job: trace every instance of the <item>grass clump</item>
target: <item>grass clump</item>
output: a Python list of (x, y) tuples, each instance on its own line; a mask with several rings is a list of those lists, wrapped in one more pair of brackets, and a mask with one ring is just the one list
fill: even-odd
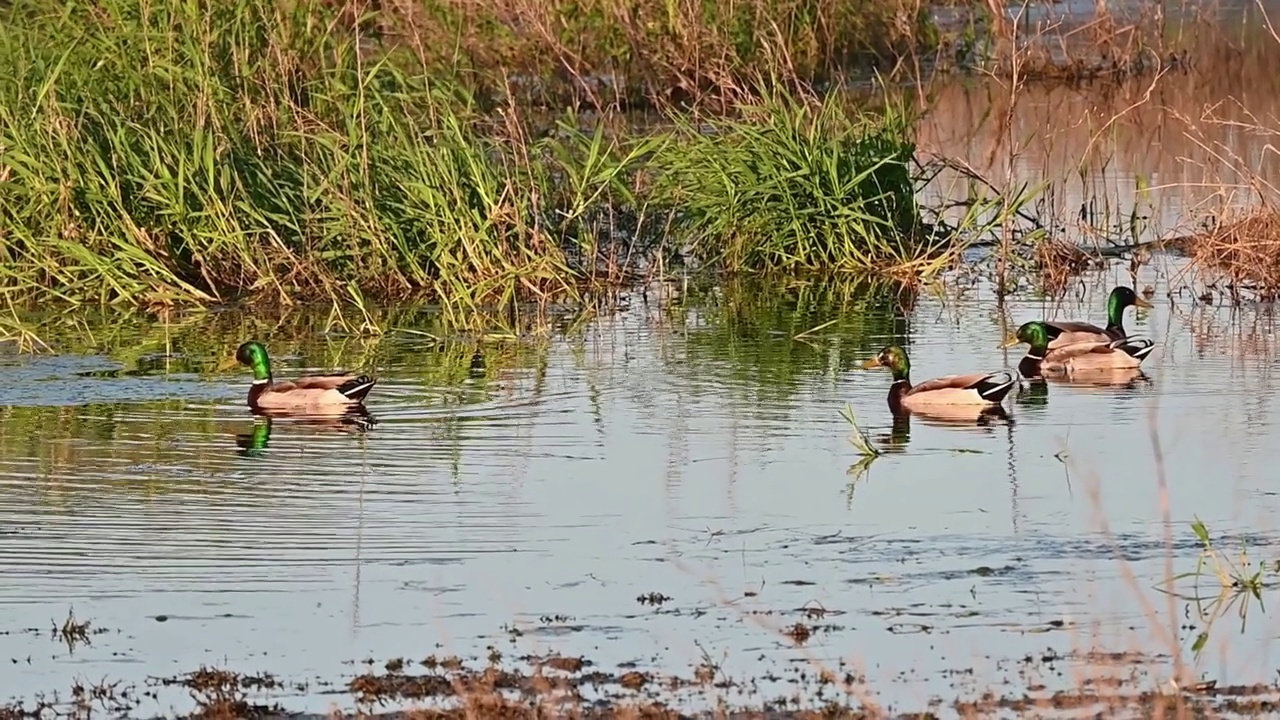
[[(117, 0), (56, 6), (46, 0), (16, 0), (0, 9), (0, 128), (0, 294), (9, 301), (125, 302), (149, 305), (222, 302), (246, 297), (354, 302), (427, 296), (464, 309), (529, 299), (575, 300), (586, 287), (635, 279), (651, 250), (640, 244), (690, 240), (698, 255), (733, 270), (927, 269), (954, 244), (920, 220), (907, 117), (892, 108), (876, 113), (848, 109), (843, 92), (815, 102), (781, 89), (712, 122), (709, 133), (687, 116), (667, 113), (676, 125), (616, 140), (604, 118), (586, 131), (576, 116), (533, 124), (513, 104), (493, 113), (454, 75), (440, 74), (428, 52), (405, 42), (368, 42), (369, 24), (322, 0), (277, 5), (260, 0), (234, 0), (208, 7), (170, 0), (141, 6)], [(670, 240), (657, 233), (670, 217), (679, 217)]]
[(870, 441), (865, 432), (858, 424), (852, 408), (848, 403), (840, 412), (842, 416), (850, 427), (851, 431), (848, 439), (860, 456), (873, 458), (879, 456), (883, 453)]
[(679, 212), (679, 226), (689, 233), (694, 253), (730, 268), (802, 270), (919, 270), (935, 262), (953, 238), (936, 235), (923, 221), (916, 199), (916, 177), (912, 170), (915, 150), (906, 114), (889, 107), (878, 113), (846, 108), (844, 94), (832, 93), (812, 103), (799, 96), (777, 94), (757, 104), (743, 106), (737, 116), (711, 119), (701, 126), (690, 120), (678, 120), (678, 140), (669, 148), (657, 194)]
[(1265, 206), (1233, 219), (1213, 223), (1199, 233), (1169, 241), (1185, 251), (1210, 283), (1222, 284), (1238, 303), (1245, 291), (1263, 300), (1272, 301), (1280, 296), (1280, 211)]
[(476, 301), (556, 291), (580, 275), (565, 250), (589, 257), (597, 238), (610, 231), (609, 202), (630, 191), (625, 175), (645, 148), (624, 148), (571, 126), (535, 141), (516, 118), (483, 132), (484, 117), (458, 86), (434, 80), (405, 52), (370, 59), (355, 34), (343, 31), (337, 11), (309, 0), (284, 6), (249, 0), (203, 6), (173, 2), (139, 6), (114, 0), (55, 8), (43, 0), (19, 0), (0, 10), (0, 62), (10, 69), (0, 81), (0, 246), (0, 284), (11, 298), (48, 296), (71, 300), (213, 301), (266, 290), (281, 298), (375, 294), (394, 297), (424, 290), (447, 300)]
[[(1197, 560), (1195, 569), (1172, 577), (1160, 589), (1192, 604), (1202, 625), (1192, 644), (1192, 652), (1199, 655), (1206, 646), (1215, 621), (1234, 608), (1243, 631), (1251, 602), (1263, 606), (1263, 591), (1274, 586), (1280, 563), (1263, 561), (1251, 558), (1243, 541), (1234, 559), (1226, 552), (1216, 547), (1205, 524), (1197, 518), (1190, 526), (1202, 548)], [(1174, 590), (1171, 586), (1187, 580), (1194, 581), (1190, 592)], [(1210, 593), (1202, 593), (1202, 581), (1211, 586)]]

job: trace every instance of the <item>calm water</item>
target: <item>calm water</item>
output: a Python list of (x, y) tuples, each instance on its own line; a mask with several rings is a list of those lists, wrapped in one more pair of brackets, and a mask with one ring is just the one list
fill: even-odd
[[(6, 357), (0, 399), (0, 602), (3, 606), (1, 697), (67, 688), (73, 678), (143, 680), (209, 665), (275, 673), (284, 680), (345, 683), (363, 660), (448, 653), (481, 658), (492, 643), (510, 657), (551, 651), (687, 674), (707, 653), (735, 679), (785, 672), (808, 659), (860, 669), (880, 703), (918, 709), (934, 696), (975, 695), (989, 680), (1027, 681), (1009, 663), (1029, 653), (1099, 649), (1185, 654), (1199, 625), (1175, 608), (1178, 640), (1166, 643), (1169, 604), (1151, 586), (1165, 576), (1165, 532), (1171, 533), (1176, 572), (1192, 568), (1198, 550), (1189, 522), (1199, 516), (1228, 551), (1246, 537), (1255, 556), (1274, 559), (1279, 502), (1273, 470), (1280, 457), (1269, 308), (1224, 309), (1165, 297), (1165, 259), (1139, 274), (1137, 286), (1154, 285), (1156, 310), (1129, 311), (1128, 328), (1159, 344), (1137, 382), (1099, 387), (1060, 385), (1009, 400), (1011, 421), (948, 426), (919, 420), (895, 429), (885, 405), (889, 376), (855, 367), (889, 341), (905, 343), (918, 381), (938, 374), (1013, 366), (1021, 353), (996, 349), (1007, 323), (1043, 316), (1102, 319), (1105, 293), (1129, 274), (1118, 269), (1088, 278), (1081, 295), (1056, 306), (1025, 296), (999, 310), (987, 288), (912, 297), (870, 287), (721, 288), (664, 309), (637, 299), (626, 313), (538, 339), (452, 338), (441, 344), (403, 331), (366, 339), (315, 332), (322, 316), (283, 323), (224, 314), (156, 324), (53, 328), (68, 355)], [(382, 380), (369, 401), (374, 427), (255, 420), (243, 406), (248, 374), (216, 367), (250, 331), (268, 341), (281, 376), (338, 365), (373, 368)], [(1226, 684), (1268, 679), (1274, 621), (1255, 609), (1242, 633), (1231, 616), (1217, 623), (1198, 669)], [(840, 409), (848, 402), (885, 453), (860, 474)], [(107, 632), (71, 652), (48, 632), (72, 610)], [(832, 612), (802, 649), (777, 631), (818, 603)], [(313, 691), (283, 693), (289, 708), (322, 711), (351, 700)], [(147, 706), (151, 712), (190, 706), (184, 691)], [(389, 325), (431, 328), (425, 316), (385, 319)], [(656, 610), (636, 601), (651, 591), (674, 598)], [(488, 361), (482, 378), (467, 372), (477, 347)], [(795, 691), (785, 680), (758, 683), (767, 695)], [(793, 335), (833, 319), (838, 322), (798, 341)], [(1162, 520), (1161, 459), (1170, 525)], [(973, 665), (975, 675), (958, 680), (948, 671)], [(1167, 657), (1151, 666), (1157, 680), (1170, 668)]]

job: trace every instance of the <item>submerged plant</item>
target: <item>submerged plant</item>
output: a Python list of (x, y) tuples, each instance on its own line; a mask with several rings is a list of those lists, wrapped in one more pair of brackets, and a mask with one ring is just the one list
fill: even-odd
[[(1280, 566), (1251, 559), (1243, 542), (1235, 559), (1214, 546), (1204, 522), (1196, 518), (1190, 526), (1202, 546), (1194, 570), (1171, 577), (1164, 585), (1169, 586), (1188, 579), (1193, 581), (1192, 591), (1188, 594), (1179, 593), (1168, 587), (1159, 588), (1194, 604), (1204, 628), (1198, 633), (1191, 650), (1198, 655), (1206, 645), (1215, 621), (1235, 607), (1243, 630), (1251, 600), (1256, 601), (1263, 610), (1263, 590), (1273, 585), (1275, 573), (1280, 572)], [(1217, 582), (1217, 594), (1201, 595), (1201, 581), (1209, 578)]]

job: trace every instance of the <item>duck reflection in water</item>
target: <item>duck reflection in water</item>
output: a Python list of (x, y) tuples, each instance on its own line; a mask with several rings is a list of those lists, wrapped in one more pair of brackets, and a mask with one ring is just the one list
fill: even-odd
[(1153, 383), (1152, 378), (1144, 373), (1140, 368), (1123, 369), (1078, 371), (1062, 377), (1055, 376), (1047, 378), (1052, 383), (1086, 388), (1105, 389), (1135, 389), (1141, 386), (1148, 386)]
[(1042, 410), (1047, 407), (1049, 394), (1048, 384), (1044, 378), (1033, 378), (1025, 381), (1020, 384), (1018, 392), (1015, 397), (1014, 402), (1015, 407), (1038, 411)]
[(1012, 423), (1012, 419), (1003, 406), (996, 406), (974, 409), (967, 412), (944, 414), (926, 411), (909, 410), (893, 413), (893, 422), (889, 432), (876, 438), (886, 452), (902, 452), (909, 441), (913, 419), (926, 426), (956, 428), (974, 428), (989, 429), (1004, 423)]
[(360, 406), (340, 415), (302, 415), (279, 412), (256, 411), (252, 430), (246, 433), (236, 433), (235, 438), (241, 456), (260, 456), (265, 452), (273, 431), (275, 422), (287, 427), (305, 428), (325, 432), (340, 432), (356, 434), (363, 434), (376, 425), (376, 418)]

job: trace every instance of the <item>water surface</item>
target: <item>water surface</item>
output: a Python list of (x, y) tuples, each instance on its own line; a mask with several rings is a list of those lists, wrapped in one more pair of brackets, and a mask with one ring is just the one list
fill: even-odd
[[(1157, 655), (1154, 675), (1188, 650), (1199, 628), (1157, 592), (1170, 542), (1176, 571), (1191, 569), (1199, 548), (1189, 525), (1198, 516), (1229, 549), (1245, 537), (1255, 557), (1274, 557), (1278, 436), (1273, 391), (1270, 308), (1233, 310), (1166, 296), (1154, 266), (1136, 279), (1154, 289), (1155, 310), (1128, 311), (1128, 329), (1159, 344), (1140, 378), (1113, 386), (1052, 385), (1008, 400), (1010, 420), (950, 425), (916, 419), (896, 426), (885, 404), (889, 376), (856, 367), (887, 343), (903, 343), (913, 361), (913, 378), (1014, 366), (1021, 355), (995, 349), (1007, 328), (1039, 316), (1101, 319), (1107, 290), (1130, 279), (1121, 267), (1087, 279), (1084, 292), (1057, 305), (1025, 295), (999, 306), (982, 283), (961, 295), (900, 292), (886, 286), (722, 287), (662, 306), (636, 300), (627, 312), (540, 339), (431, 338), (400, 332), (365, 338), (317, 332), (317, 317), (269, 332), (261, 320), (220, 313), (163, 329), (143, 324), (115, 328), (114, 349), (64, 330), (58, 356), (8, 356), (0, 404), (0, 603), (4, 604), (3, 654), (16, 661), (0, 680), (0, 697), (64, 688), (76, 677), (142, 680), (208, 665), (268, 671), (312, 689), (287, 692), (289, 708), (321, 712), (350, 698), (316, 693), (317, 682), (346, 682), (362, 660), (447, 653), (482, 658), (492, 644), (510, 656), (551, 651), (684, 674), (710, 654), (730, 677), (763, 677), (803, 661), (860, 667), (873, 696), (903, 710), (976, 691), (1028, 653), (1131, 649)], [(243, 405), (248, 374), (219, 368), (247, 327), (269, 344), (280, 376), (338, 366), (374, 369), (381, 380), (368, 404), (375, 424), (255, 419)], [(1242, 634), (1231, 619), (1218, 624), (1200, 661), (1202, 671), (1231, 684), (1269, 679), (1271, 620), (1257, 612)], [(70, 651), (48, 632), (72, 610), (107, 632)], [(885, 454), (862, 469), (840, 411), (847, 403)], [(779, 630), (802, 620), (819, 630), (800, 648)], [(151, 711), (187, 708), (186, 693), (163, 694)], [(391, 321), (438, 332), (427, 315), (408, 315)], [(673, 598), (657, 608), (636, 602), (651, 591)], [(759, 680), (760, 692), (787, 692), (788, 682)], [(821, 605), (829, 615), (807, 619), (801, 608)], [(483, 373), (471, 370), (476, 349), (486, 361)]]

